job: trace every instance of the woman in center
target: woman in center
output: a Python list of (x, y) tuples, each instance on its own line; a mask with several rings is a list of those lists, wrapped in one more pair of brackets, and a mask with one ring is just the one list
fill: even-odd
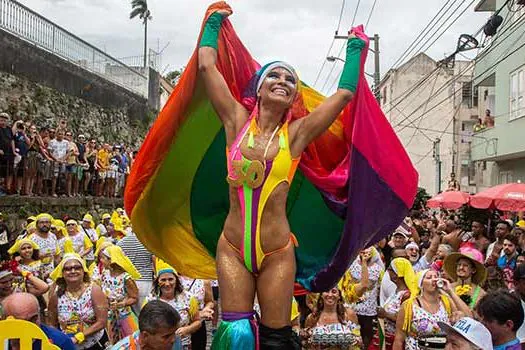
[[(289, 189), (302, 153), (311, 142), (329, 128), (344, 108), (353, 99), (359, 76), (361, 52), (365, 45), (364, 41), (350, 34), (348, 40), (345, 64), (337, 91), (314, 110), (306, 117), (292, 121), (291, 108), (298, 94), (301, 84), (296, 72), (289, 64), (277, 61), (266, 65), (256, 72), (245, 96), (253, 102), (240, 104), (233, 96), (223, 76), (216, 67), (218, 38), (223, 19), (232, 13), (230, 8), (213, 13), (208, 19), (201, 38), (198, 56), (200, 74), (204, 82), (208, 96), (225, 129), (227, 149), (228, 182), (230, 186), (230, 208), (217, 248), (216, 258), (223, 316), (223, 320), (214, 339), (214, 348), (254, 349), (257, 341), (261, 349), (295, 349), (299, 346), (290, 326), (290, 312), (296, 268), (294, 247), (297, 243), (290, 229), (286, 213), (286, 202)], [(256, 292), (261, 310), (261, 319), (258, 331), (259, 339), (255, 339), (250, 326), (253, 322), (253, 303)]]

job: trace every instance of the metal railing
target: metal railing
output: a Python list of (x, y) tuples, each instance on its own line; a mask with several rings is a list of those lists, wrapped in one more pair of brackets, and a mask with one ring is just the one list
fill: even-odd
[(148, 97), (148, 77), (138, 72), (71, 33), (43, 17), (15, 0), (0, 0), (0, 28), (16, 36), (83, 68), (144, 97)]

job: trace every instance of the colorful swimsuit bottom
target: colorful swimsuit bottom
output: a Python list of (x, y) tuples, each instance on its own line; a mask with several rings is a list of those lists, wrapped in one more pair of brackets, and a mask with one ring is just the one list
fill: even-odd
[[(249, 133), (248, 146), (253, 147), (254, 140), (253, 135), (257, 127), (256, 119), (253, 115), (240, 132), (229, 151), (227, 149), (228, 173), (227, 181), (230, 185), (237, 188), (241, 209), (243, 224), (243, 240), (240, 250), (227, 240), (231, 247), (239, 253), (245, 265), (250, 272), (257, 274), (265, 257), (287, 248), (290, 242), (297, 243), (293, 235), (285, 247), (266, 253), (262, 252), (261, 237), (261, 220), (265, 206), (274, 189), (282, 182), (291, 183), (298, 165), (300, 158), (293, 159), (290, 152), (288, 133), (288, 120), (280, 127), (276, 127), (269, 141), (264, 154), (264, 163), (258, 160), (250, 160), (244, 157), (241, 152), (241, 144), (245, 136)], [(266, 155), (276, 133), (279, 138), (279, 150), (274, 160), (266, 160)]]

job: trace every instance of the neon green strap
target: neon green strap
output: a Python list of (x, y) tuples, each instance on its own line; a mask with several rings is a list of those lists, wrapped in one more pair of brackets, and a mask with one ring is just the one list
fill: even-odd
[(209, 16), (204, 28), (199, 47), (211, 47), (217, 49), (218, 45), (218, 37), (222, 22), (224, 18), (220, 13), (216, 12)]
[(338, 88), (349, 90), (355, 93), (357, 86), (359, 77), (360, 69), (360, 65), (361, 51), (365, 45), (364, 41), (358, 38), (352, 38), (348, 40), (346, 54), (346, 59), (342, 74), (339, 83)]

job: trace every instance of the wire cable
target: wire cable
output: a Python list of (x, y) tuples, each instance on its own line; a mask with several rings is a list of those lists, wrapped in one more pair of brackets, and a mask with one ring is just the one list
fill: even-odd
[(358, 0), (356, 8), (354, 12), (353, 19), (352, 18), (351, 28), (353, 27), (357, 16), (361, 1), (362, 0)]
[(407, 51), (413, 47), (414, 43), (416, 43), (432, 24), (440, 14), (443, 10), (452, 0), (447, 0), (447, 1), (442, 7), (430, 21), (426, 26), (418, 35), (414, 40), (395, 62), (392, 66), (392, 68), (396, 67), (398, 63), (400, 63), (405, 55), (406, 55)]
[[(313, 85), (316, 86), (317, 83), (326, 64), (326, 57), (329, 56), (335, 42), (335, 35), (326, 54), (323, 58), (322, 64), (320, 69), (319, 70)], [(347, 1), (343, 0), (339, 16), (338, 25), (334, 35), (338, 34), (342, 20), (346, 3), (346, 2)]]
[(368, 25), (369, 23), (375, 8), (377, 1), (378, 0), (374, 0), (372, 7), (366, 22), (365, 27), (366, 28), (368, 28)]

